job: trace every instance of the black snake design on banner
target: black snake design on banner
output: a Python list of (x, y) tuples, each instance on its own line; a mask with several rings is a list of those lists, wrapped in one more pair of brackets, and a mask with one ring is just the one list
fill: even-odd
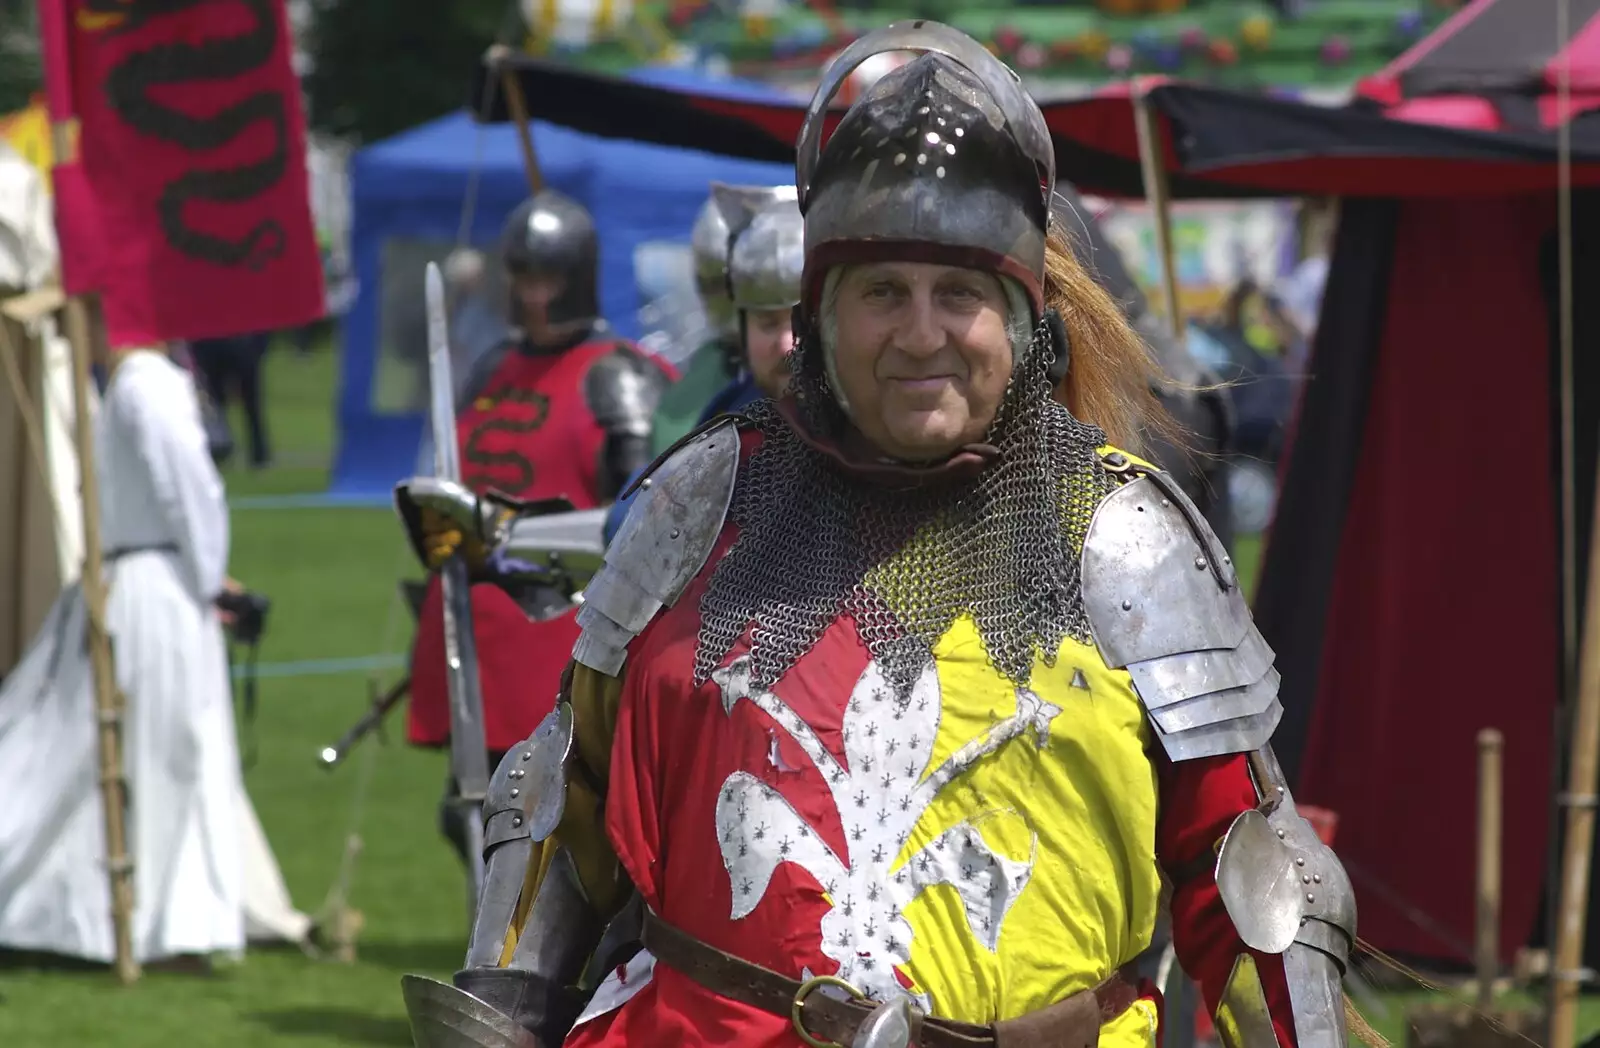
[(481, 492), (493, 488), (522, 498), (534, 482), (535, 467), (520, 447), (514, 445), (507, 450), (496, 450), (493, 445), (500, 442), (493, 439), (496, 433), (508, 434), (514, 440), (543, 426), (549, 415), (550, 399), (543, 394), (532, 390), (510, 388), (493, 396), (490, 402), (496, 409), (502, 404), (527, 405), (528, 415), (522, 418), (497, 416), (480, 423), (472, 431), (464, 449), (463, 481), (473, 490)]
[[(159, 216), (168, 242), (182, 254), (225, 267), (246, 266), (256, 271), (285, 251), (285, 230), (279, 221), (264, 217), (240, 238), (228, 238), (193, 227), (185, 219), (185, 207), (194, 200), (233, 204), (254, 199), (277, 185), (287, 172), (289, 115), (282, 89), (261, 90), (208, 116), (194, 116), (150, 98), (151, 87), (205, 80), (231, 80), (271, 62), (280, 44), (277, 0), (231, 0), (251, 11), (256, 27), (241, 35), (205, 40), (196, 44), (168, 42), (129, 53), (110, 70), (103, 85), (111, 107), (126, 124), (142, 133), (199, 154), (223, 147), (260, 120), (272, 124), (274, 146), (266, 158), (234, 167), (190, 170), (164, 184), (158, 203)], [(103, 16), (122, 16), (110, 32), (125, 33), (162, 17), (223, 0), (86, 0), (81, 10)]]

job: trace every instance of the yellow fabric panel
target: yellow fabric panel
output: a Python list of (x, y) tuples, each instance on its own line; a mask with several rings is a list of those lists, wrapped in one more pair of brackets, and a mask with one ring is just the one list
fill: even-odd
[(567, 777), (567, 794), (562, 819), (549, 839), (534, 844), (525, 881), (500, 959), (501, 966), (508, 964), (539, 888), (557, 848), (565, 847), (571, 855), (581, 884), (590, 903), (603, 918), (608, 918), (624, 903), (629, 885), (606, 834), (603, 805), (591, 782), (604, 783), (609, 773), (610, 754), (622, 687), (622, 678), (609, 676), (574, 662), (570, 667), (564, 695), (574, 711), (574, 758)]
[(1152, 470), (1160, 468), (1148, 460), (1132, 454), (1112, 445), (1105, 445), (1097, 448), (1097, 453), (1103, 457), (1112, 453), (1119, 453), (1123, 455), (1136, 465)]
[[(1161, 887), (1154, 851), (1158, 793), (1154, 768), (1147, 756), (1148, 725), (1127, 673), (1107, 668), (1095, 649), (1068, 639), (1052, 668), (1037, 662), (1030, 685), (1037, 698), (1055, 708), (1044, 740), (1026, 731), (976, 760), (937, 795), (899, 854), (897, 865), (907, 862), (947, 831), (966, 822), (999, 857), (1030, 866), (1026, 883), (1002, 917), (996, 950), (980, 940), (956, 885), (935, 883), (920, 893), (904, 912), (915, 933), (907, 969), (918, 991), (930, 993), (937, 1015), (978, 1023), (1024, 1015), (1098, 983), (1146, 949), (1153, 933)], [(989, 667), (976, 626), (964, 617), (945, 636), (934, 650), (943, 705), (930, 770), (940, 765), (1018, 711), (1017, 690)], [(1125, 1015), (1101, 1032), (1102, 1048), (1144, 1048), (1154, 1043), (1154, 1012), (1144, 1008)]]

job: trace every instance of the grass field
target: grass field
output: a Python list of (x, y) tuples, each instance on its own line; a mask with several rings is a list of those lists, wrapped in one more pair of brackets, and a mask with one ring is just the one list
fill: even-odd
[[(314, 756), (359, 716), (368, 701), (364, 675), (335, 676), (269, 677), (260, 682), (257, 761), (247, 771), (248, 784), (297, 905), (315, 912), (337, 873), (363, 780), (367, 785), (357, 828), (364, 842), (350, 887), (350, 903), (366, 916), (355, 964), (312, 959), (293, 949), (252, 950), (244, 961), (208, 976), (149, 974), (134, 987), (119, 987), (105, 970), (0, 958), (0, 1048), (320, 1048), (410, 1045), (397, 980), (411, 971), (447, 976), (461, 960), (466, 930), (462, 880), (455, 858), (436, 833), (435, 812), (445, 773), (445, 756), (401, 746), (397, 716), (387, 746), (371, 740), (332, 774), (319, 769)], [(409, 644), (412, 623), (394, 598), (397, 577), (416, 573), (391, 513), (380, 509), (247, 509), (233, 513), (233, 575), (274, 600), (262, 661), (274, 663), (349, 658), (402, 652)], [(317, 492), (325, 489), (336, 381), (333, 354), (325, 347), (308, 359), (281, 348), (269, 358), (268, 383), (277, 466), (263, 472), (229, 471), (227, 479), (231, 496)], [(1401, 1006), (1416, 998), (1389, 998), (1388, 1016), (1372, 1016), (1385, 1035), (1401, 1038)], [(1600, 1015), (1585, 1012), (1584, 1036), (1600, 1025)], [(1241, 550), (1241, 572), (1253, 566)]]

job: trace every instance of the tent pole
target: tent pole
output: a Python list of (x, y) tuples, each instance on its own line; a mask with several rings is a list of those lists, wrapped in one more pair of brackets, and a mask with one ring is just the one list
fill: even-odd
[[(17, 405), (13, 437), (15, 450), (13, 467), (18, 498), (13, 512), (14, 536), (8, 564), (14, 565), (16, 587), (11, 596), (14, 613), (8, 659), (19, 659), (28, 642), (28, 624), (24, 620), (29, 513), (30, 496), (33, 490), (28, 478), (35, 465), (29, 461), (28, 449), (38, 451), (23, 398), (30, 398), (35, 384), (32, 380), (32, 360), (36, 343), (19, 323), (16, 327), (19, 337), (12, 339), (9, 331), (0, 330), (5, 344), (0, 349), (9, 353), (15, 365), (14, 397)], [(51, 478), (46, 468), (38, 477), (48, 495)], [(0, 316), (0, 329), (13, 322), (8, 317)]]
[(1556, 801), (1565, 811), (1565, 834), (1554, 959), (1551, 971), (1549, 1048), (1570, 1048), (1574, 1043), (1590, 883), (1597, 783), (1600, 761), (1600, 554), (1600, 496), (1595, 499), (1592, 515), (1587, 585), (1581, 646), (1578, 639), (1576, 530), (1572, 193), (1571, 174), (1571, 0), (1556, 3), (1558, 321), (1561, 377), (1563, 629), (1563, 699), (1571, 697), (1573, 709), (1567, 789)]
[(1148, 101), (1147, 88), (1142, 81), (1135, 81), (1132, 93), (1144, 191), (1151, 210), (1161, 267), (1163, 302), (1173, 337), (1181, 347), (1186, 344), (1186, 325), (1179, 304), (1170, 219), (1170, 191), (1164, 160), (1161, 154), (1161, 140), (1155, 114)]
[(1499, 928), (1501, 915), (1502, 871), (1502, 770), (1503, 736), (1498, 729), (1484, 728), (1478, 734), (1478, 828), (1476, 938), (1477, 1007), (1487, 1013), (1493, 1006), (1495, 984), (1499, 968)]
[[(1600, 771), (1600, 556), (1590, 554), (1584, 626), (1580, 650), (1575, 713), (1566, 793), (1558, 799), (1566, 810), (1566, 837), (1562, 864), (1560, 909), (1556, 953), (1551, 972), (1552, 982), (1551, 1027), (1548, 1048), (1571, 1048), (1574, 1042), (1578, 988), (1584, 974), (1581, 970), (1594, 830), (1597, 776)], [(1591, 529), (1591, 549), (1600, 550), (1600, 499), (1596, 500)]]
[(506, 95), (508, 108), (518, 133), (518, 140), (531, 193), (536, 194), (544, 188), (544, 181), (534, 145), (525, 95), (515, 71), (508, 63), (500, 62), (499, 69), (502, 85)]
[(79, 465), (85, 560), (81, 578), (97, 713), (99, 761), (115, 948), (115, 972), (124, 985), (136, 981), (140, 973), (132, 948), (133, 864), (126, 845), (127, 792), (122, 763), (122, 701), (117, 692), (111, 642), (105, 623), (107, 592), (104, 579), (100, 535), (100, 509), (89, 401), (91, 340), (96, 339), (89, 301), (74, 295), (65, 303), (66, 325), (72, 349), (75, 435)]

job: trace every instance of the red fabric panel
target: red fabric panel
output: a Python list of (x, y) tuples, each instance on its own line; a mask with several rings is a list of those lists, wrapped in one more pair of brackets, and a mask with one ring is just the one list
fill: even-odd
[[(1161, 816), (1157, 831), (1157, 854), (1167, 871), (1185, 867), (1216, 846), (1239, 814), (1257, 805), (1258, 798), (1242, 755), (1175, 763), (1160, 757), (1156, 760), (1161, 793)], [(1173, 941), (1182, 969), (1200, 984), (1206, 1005), (1202, 1014), (1213, 1014), (1237, 958), (1246, 950), (1220, 898), (1211, 866), (1201, 874), (1176, 883), (1171, 902)], [(1293, 1017), (1282, 958), (1253, 951), (1281, 1047), (1296, 1046)]]
[(1498, 110), (1490, 100), (1477, 96), (1448, 95), (1427, 97), (1404, 101), (1388, 110), (1385, 115), (1393, 119), (1425, 124), (1485, 131), (1503, 130), (1503, 124)]
[[(295, 327), (323, 315), (323, 279), (309, 205), (301, 92), (290, 62), (291, 38), (282, 0), (253, 0), (239, 4), (112, 5), (126, 10), (93, 10), (87, 0), (55, 0), (45, 21), (52, 47), (46, 69), (54, 81), (69, 74), (71, 84), (50, 83), (53, 113), (73, 104), (81, 121), (80, 162), (57, 179), (64, 284), (69, 291), (101, 291), (110, 343), (116, 347)], [(229, 70), (224, 78), (213, 77), (207, 66)]]
[[(496, 751), (508, 750), (530, 736), (555, 703), (562, 672), (580, 633), (575, 610), (549, 620), (533, 622), (511, 596), (494, 583), (478, 583), (470, 590), (487, 748)], [(407, 738), (415, 745), (442, 746), (449, 742), (451, 724), (442, 620), (442, 591), (438, 575), (431, 576), (411, 657), (411, 700), (408, 705)]]
[(1538, 244), (1554, 219), (1554, 202), (1541, 197), (1469, 204), (1419, 200), (1405, 205), (1396, 239), (1394, 273), (1358, 474), (1352, 491), (1328, 622), (1326, 650), (1296, 799), (1331, 809), (1340, 815), (1340, 852), (1353, 870), (1363, 936), (1388, 951), (1447, 958), (1459, 952), (1421, 929), (1370, 887), (1374, 879), (1470, 944), (1474, 918), (1476, 732), (1494, 726), (1505, 734), (1504, 959), (1527, 939), (1539, 900), (1547, 824), (1548, 759), (1559, 655), (1557, 523), (1552, 492), (1546, 308), (1539, 283)]

